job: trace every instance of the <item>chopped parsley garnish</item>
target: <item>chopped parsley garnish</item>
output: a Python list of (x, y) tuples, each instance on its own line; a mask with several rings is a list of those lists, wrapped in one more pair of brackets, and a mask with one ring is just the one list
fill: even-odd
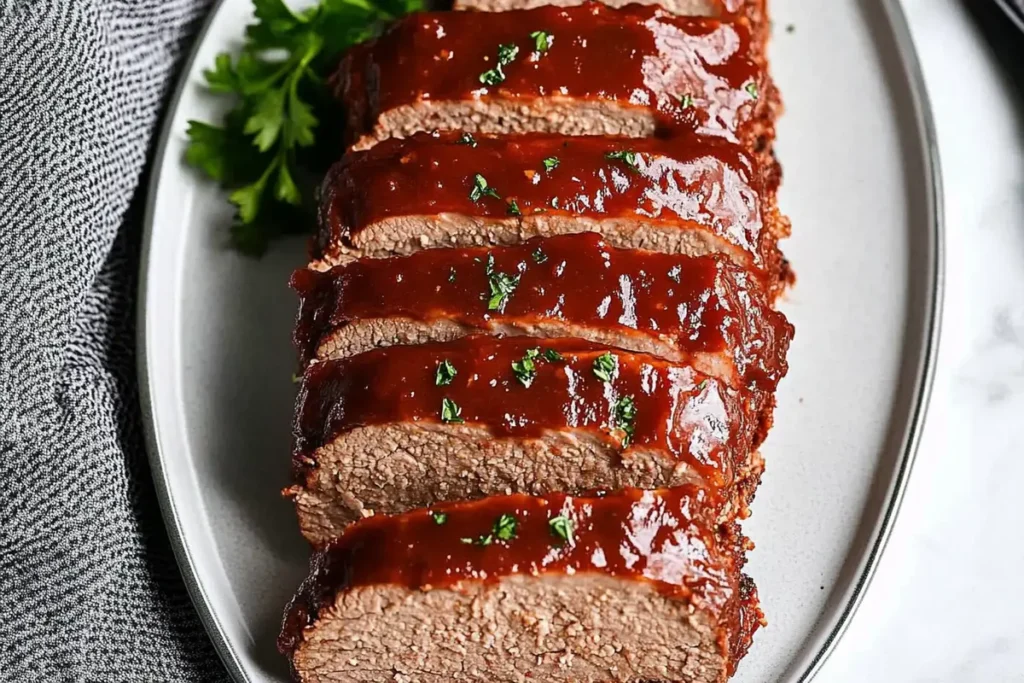
[(603, 382), (610, 382), (617, 368), (617, 358), (608, 351), (597, 358), (593, 364), (593, 371), (595, 376)]
[(457, 140), (457, 144), (464, 145), (468, 145), (475, 148), (478, 145), (475, 139), (469, 132), (464, 132), (461, 137)]
[(510, 63), (517, 57), (519, 50), (517, 45), (511, 43), (499, 45), (497, 55), (497, 66), (480, 74), (479, 79), (481, 83), (490, 86), (498, 85), (504, 81), (506, 77), (502, 67)]
[(485, 177), (478, 173), (474, 175), (473, 186), (470, 192), (469, 197), (472, 202), (478, 202), (483, 196), (489, 196), (500, 199), (500, 195), (495, 188), (489, 186)]
[(683, 95), (679, 96), (680, 107), (685, 110), (693, 106), (694, 102), (692, 95), (688, 94)]
[(547, 261), (548, 259), (547, 255), (539, 247), (532, 252), (532, 257), (535, 263), (541, 264)]
[(291, 377), (291, 380), (293, 384), (297, 384), (301, 382), (303, 378), (303, 376), (298, 374), (293, 373)]
[(447, 514), (442, 512), (432, 512), (431, 515), (436, 525), (442, 525), (446, 523), (447, 519)]
[(619, 398), (614, 407), (614, 428), (623, 432), (622, 447), (625, 448), (629, 446), (632, 441), (635, 430), (633, 422), (636, 416), (636, 407), (632, 396), (628, 396)]
[(451, 384), (457, 372), (454, 366), (449, 360), (445, 359), (437, 366), (435, 380), (436, 386), (442, 386)]
[(523, 386), (529, 388), (536, 376), (536, 367), (535, 360), (540, 354), (540, 348), (527, 350), (522, 359), (512, 362), (511, 366), (516, 377)]
[(743, 87), (749, 95), (755, 100), (757, 100), (759, 96), (758, 88), (756, 82), (752, 80)]
[(450, 270), (448, 278), (448, 282), (455, 282), (456, 280), (456, 271), (454, 267), (451, 267)]
[(501, 540), (510, 540), (516, 537), (517, 523), (515, 516), (508, 514), (502, 514), (497, 520), (494, 525), (493, 530), (494, 535)]
[(706, 379), (700, 382), (697, 387), (698, 392), (699, 391), (703, 391), (707, 384), (708, 384), (708, 380)]
[(540, 53), (546, 52), (549, 50), (554, 37), (553, 35), (545, 31), (535, 31), (530, 33), (530, 38), (534, 39), (535, 50)]
[(489, 253), (485, 269), (489, 282), (489, 289), (488, 310), (502, 310), (508, 298), (518, 286), (520, 279), (520, 275), (512, 276), (507, 274), (494, 271), (494, 257)]
[(461, 424), (465, 422), (461, 415), (461, 408), (453, 401), (445, 396), (442, 401), (441, 416), (442, 422), (446, 424)]
[(460, 541), (464, 544), (470, 545), (489, 546), (494, 542), (496, 536), (497, 540), (508, 541), (516, 538), (517, 520), (512, 514), (502, 514), (495, 522), (490, 533), (473, 538), (461, 538)]
[(544, 350), (544, 356), (548, 361), (553, 362), (560, 362), (564, 360), (562, 355), (554, 349), (549, 348)]
[(549, 520), (549, 527), (553, 535), (565, 542), (573, 543), (573, 538), (574, 524), (572, 520), (562, 514)]
[(516, 216), (521, 216), (522, 214), (517, 202), (515, 199), (511, 199), (508, 203), (507, 211), (509, 215)]
[(318, 176), (324, 155), (312, 150), (334, 149), (337, 127), (320, 123), (331, 120), (329, 77), (344, 52), (351, 46), (374, 37), (399, 15), (423, 9), (422, 0), (321, 0), (304, 3), (302, 12), (289, 9), (296, 3), (279, 0), (252, 0), (253, 20), (239, 36), (240, 54), (219, 53), (203, 75), (208, 91), (225, 99), (224, 115), (212, 122), (188, 121), (185, 161), (229, 192), (227, 199), (236, 211), (229, 232), (231, 246), (251, 255), (261, 255), (272, 240), (304, 229), (309, 223), (304, 214), (315, 191), (301, 171), (313, 171), (308, 177)]
[(629, 168), (635, 172), (639, 172), (640, 170), (637, 162), (641, 159), (641, 155), (631, 150), (621, 150), (619, 151), (609, 152), (605, 154), (606, 159), (621, 161), (626, 164)]
[(557, 168), (560, 162), (559, 158), (555, 157), (548, 157), (542, 161), (545, 171), (549, 172)]

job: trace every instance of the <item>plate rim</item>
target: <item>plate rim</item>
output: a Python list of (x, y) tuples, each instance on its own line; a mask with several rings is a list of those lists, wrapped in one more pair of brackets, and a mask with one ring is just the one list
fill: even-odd
[[(785, 675), (778, 683), (808, 683), (816, 676), (843, 636), (861, 604), (875, 574), (897, 518), (917, 454), (933, 388), (940, 336), (945, 280), (945, 221), (941, 166), (934, 117), (922, 69), (906, 16), (899, 0), (880, 0), (909, 91), (924, 170), (927, 174), (926, 211), (928, 225), (923, 325), (912, 403), (902, 440), (901, 452), (884, 508), (871, 534), (857, 579), (848, 586), (842, 609), (836, 609), (829, 622), (820, 629), (828, 631), (819, 648), (800, 669)], [(177, 112), (202, 44), (226, 0), (216, 0), (209, 10), (180, 70), (161, 125), (146, 195), (136, 297), (136, 364), (145, 447), (163, 520), (178, 567), (195, 610), (220, 659), (236, 683), (253, 683), (228, 639), (219, 615), (213, 608), (205, 586), (200, 582), (195, 557), (183, 533), (178, 506), (173, 498), (157, 432), (150, 367), (148, 311), (150, 292), (148, 274), (151, 259), (157, 195)]]

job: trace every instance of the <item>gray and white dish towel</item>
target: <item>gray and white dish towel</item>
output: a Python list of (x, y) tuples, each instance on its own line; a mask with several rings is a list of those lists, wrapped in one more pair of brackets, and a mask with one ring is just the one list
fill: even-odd
[(0, 0), (0, 681), (44, 683), (71, 681), (109, 682), (226, 681), (226, 675), (192, 607), (170, 549), (156, 501), (141, 434), (134, 346), (134, 302), (146, 178), (161, 118), (182, 60), (210, 4), (209, 0)]

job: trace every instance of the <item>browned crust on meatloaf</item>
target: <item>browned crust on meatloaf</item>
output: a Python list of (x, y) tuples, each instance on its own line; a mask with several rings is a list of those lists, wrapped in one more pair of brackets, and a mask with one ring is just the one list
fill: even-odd
[(300, 681), (374, 681), (396, 672), (410, 681), (519, 681), (531, 678), (554, 681), (681, 681), (724, 682), (748, 647), (753, 633), (763, 620), (752, 582), (742, 574), (745, 541), (734, 523), (719, 524), (723, 502), (712, 493), (692, 486), (660, 491), (629, 490), (591, 498), (508, 496), (440, 505), (394, 517), (376, 517), (358, 522), (312, 560), (310, 574), (286, 612), (279, 645)]

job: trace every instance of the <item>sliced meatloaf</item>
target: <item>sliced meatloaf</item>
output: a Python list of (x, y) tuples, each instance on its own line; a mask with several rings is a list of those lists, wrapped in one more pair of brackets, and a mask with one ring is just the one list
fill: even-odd
[[(631, 0), (640, 4), (656, 4), (669, 13), (684, 16), (695, 16), (712, 17), (728, 20), (743, 17), (749, 21), (756, 35), (766, 34), (769, 27), (764, 0), (659, 0)], [(544, 5), (567, 6), (583, 4), (584, 0), (455, 0), (453, 9), (462, 10), (503, 11), (534, 8)], [(614, 7), (620, 7), (632, 3), (628, 0), (603, 0), (604, 4)]]
[(624, 492), (587, 498), (513, 495), (437, 506), (395, 517), (377, 516), (358, 522), (311, 560), (311, 572), (286, 611), (278, 647), (290, 660), (295, 679), (304, 683), (478, 681), (487, 683), (645, 681), (724, 683), (746, 651), (762, 617), (753, 583), (742, 574), (743, 541), (734, 525), (719, 526), (720, 501), (706, 491), (684, 486), (673, 490)]
[(354, 149), (364, 149), (389, 137), (406, 137), (418, 131), (455, 130), (490, 133), (550, 132), (565, 135), (598, 134), (635, 137), (691, 131), (745, 142), (751, 149), (764, 149), (772, 137), (777, 98), (765, 67), (764, 53), (753, 43), (747, 22), (673, 16), (655, 6), (631, 5), (618, 9), (593, 3), (565, 8), (547, 6), (499, 13), (440, 12), (408, 14), (379, 38), (354, 47), (345, 56), (331, 83), (347, 111)]
[(449, 500), (470, 499), (506, 492), (541, 494), (557, 491), (573, 493), (630, 486), (653, 488), (693, 482), (726, 490), (738, 513), (744, 513), (760, 474), (760, 460), (750, 457), (770, 425), (771, 397), (766, 391), (736, 390), (692, 368), (575, 339), (468, 337), (450, 342), (380, 348), (349, 358), (310, 364), (299, 390), (294, 428), (293, 486), (285, 492), (294, 498), (303, 534), (315, 545), (322, 545), (358, 517), (375, 512), (390, 514)]
[(780, 173), (774, 161), (766, 168), (737, 145), (700, 137), (668, 140), (538, 135), (490, 137), (449, 134), (419, 134), (408, 140), (389, 140), (366, 152), (350, 153), (328, 173), (321, 194), (319, 234), (313, 245), (313, 268), (324, 269), (362, 256), (379, 257), (408, 254), (423, 248), (517, 243), (532, 237), (591, 231), (600, 233), (611, 246), (690, 255), (724, 253), (740, 265), (759, 271), (771, 291), (785, 279), (785, 265), (776, 242), (788, 233), (788, 222), (780, 215), (775, 200)]
[[(787, 369), (785, 357), (793, 330), (782, 314), (771, 309), (759, 284), (749, 273), (719, 256), (692, 257), (612, 248), (595, 232), (534, 239), (518, 245), (492, 248), (431, 249), (391, 259), (363, 259), (323, 272), (300, 268), (291, 279), (302, 300), (294, 337), (304, 364), (313, 359), (344, 358), (381, 346), (450, 340), (472, 334), (525, 335), (541, 338), (578, 337), (687, 364), (736, 388), (750, 385), (771, 392)], [(516, 285), (499, 304), (490, 300), (491, 290), (505, 275), (510, 274)]]

